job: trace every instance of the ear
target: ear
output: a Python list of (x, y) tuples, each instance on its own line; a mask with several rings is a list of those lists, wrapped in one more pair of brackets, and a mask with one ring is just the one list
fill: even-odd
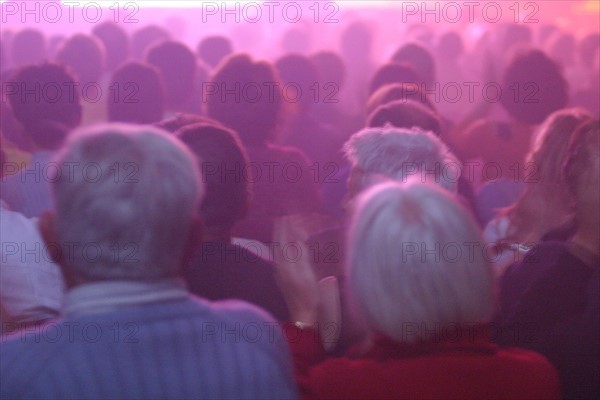
[(65, 256), (55, 228), (55, 211), (47, 210), (38, 218), (38, 230), (45, 244), (45, 246), (52, 259), (60, 267), (67, 289), (75, 286), (78, 282), (73, 273), (73, 269), (68, 262), (68, 257)]

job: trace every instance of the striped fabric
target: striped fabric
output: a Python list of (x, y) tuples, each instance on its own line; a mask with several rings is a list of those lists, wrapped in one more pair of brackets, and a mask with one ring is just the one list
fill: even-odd
[(131, 307), (119, 311), (61, 320), (37, 327), (30, 327), (2, 340), (0, 347), (0, 399), (26, 398), (43, 399), (279, 399), (297, 398), (297, 393), (288, 346), (278, 326), (273, 319), (261, 310), (246, 303), (235, 301), (212, 303), (192, 297), (182, 300)]

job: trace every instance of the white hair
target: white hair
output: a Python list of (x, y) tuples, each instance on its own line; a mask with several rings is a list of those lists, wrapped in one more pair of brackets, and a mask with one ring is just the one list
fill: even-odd
[(185, 245), (204, 190), (199, 178), (196, 159), (179, 141), (164, 131), (153, 127), (121, 124), (107, 124), (74, 133), (59, 156), (56, 165), (56, 175), (52, 181), (56, 208), (56, 231), (63, 250), (63, 254), (76, 273), (89, 280), (121, 279), (154, 280), (178, 275)]
[(423, 184), (412, 180), (405, 184), (390, 182), (374, 186), (359, 197), (349, 233), (347, 267), (348, 291), (357, 311), (370, 330), (382, 333), (398, 341), (411, 342), (424, 338), (433, 330), (455, 325), (484, 323), (490, 319), (494, 304), (494, 283), (492, 270), (483, 251), (483, 242), (479, 228), (466, 211), (446, 192), (431, 184)]
[[(353, 135), (344, 146), (344, 151), (354, 170), (358, 170), (366, 176), (375, 174), (382, 175), (393, 180), (405, 182), (412, 176), (418, 177), (422, 182), (432, 182), (453, 193), (457, 193), (458, 185), (458, 179), (461, 173), (461, 165), (456, 158), (439, 138), (432, 133), (417, 128), (407, 129), (394, 127), (389, 124), (381, 128), (367, 128)], [(368, 182), (363, 182), (361, 190), (369, 186)]]

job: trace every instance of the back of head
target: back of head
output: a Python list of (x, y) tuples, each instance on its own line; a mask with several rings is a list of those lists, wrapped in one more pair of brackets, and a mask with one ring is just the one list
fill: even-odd
[[(388, 179), (405, 182), (412, 177), (416, 177), (422, 181), (436, 184), (444, 188), (452, 193), (456, 193), (458, 178), (460, 174), (460, 165), (457, 160), (440, 139), (430, 132), (424, 131), (418, 128), (398, 128), (387, 125), (383, 127), (365, 129), (353, 135), (344, 146), (344, 151), (354, 170), (359, 171), (366, 181), (371, 175), (380, 175)], [(357, 191), (364, 190), (364, 185), (358, 184)]]
[(208, 116), (218, 121), (237, 132), (245, 145), (261, 145), (269, 141), (274, 137), (276, 129), (280, 121), (283, 108), (281, 89), (276, 72), (271, 65), (265, 62), (254, 62), (248, 55), (240, 54), (230, 57), (222, 63), (212, 78), (213, 90), (205, 94)]
[(576, 128), (593, 117), (586, 110), (580, 109), (565, 109), (554, 112), (547, 118), (540, 128), (539, 133), (534, 142), (532, 150), (528, 155), (527, 160), (534, 168), (534, 174), (530, 177), (534, 183), (541, 183), (541, 182), (555, 186), (562, 186), (562, 170), (567, 152), (567, 147), (565, 144), (569, 142)]
[(124, 29), (115, 23), (108, 21), (100, 24), (92, 29), (92, 34), (103, 42), (106, 53), (106, 67), (109, 72), (113, 71), (122, 64), (129, 58), (130, 48), (129, 37)]
[(200, 166), (201, 177), (206, 189), (206, 193), (200, 207), (200, 213), (203, 224), (209, 228), (230, 229), (246, 215), (249, 199), (249, 185), (244, 173), (248, 161), (243, 147), (237, 135), (232, 131), (216, 125), (201, 123), (186, 126), (176, 133), (179, 139), (184, 142), (196, 157)]
[(445, 60), (456, 61), (462, 54), (464, 50), (464, 46), (462, 38), (459, 34), (453, 31), (444, 33), (439, 39), (437, 46), (437, 54)]
[(332, 82), (337, 85), (338, 90), (343, 86), (345, 78), (346, 70), (343, 60), (337, 53), (329, 51), (323, 51), (315, 54), (310, 58), (316, 67), (319, 75), (324, 83)]
[(145, 54), (148, 48), (150, 48), (153, 44), (170, 39), (169, 33), (164, 29), (156, 25), (149, 25), (138, 30), (133, 33), (131, 39), (131, 48), (133, 57), (138, 60), (144, 59)]
[[(305, 110), (309, 108), (314, 101), (314, 96), (311, 91), (315, 91), (315, 84), (322, 88), (325, 84), (320, 81), (317, 68), (308, 57), (298, 54), (289, 54), (276, 61), (275, 66), (281, 80), (282, 85), (286, 86), (286, 93), (289, 91), (295, 94), (290, 94), (289, 101), (295, 102), (299, 104), (300, 108)], [(293, 90), (288, 89), (293, 87)]]
[(167, 106), (175, 108), (183, 106), (189, 99), (192, 93), (196, 69), (196, 61), (194, 55), (188, 47), (181, 43), (173, 41), (164, 41), (151, 47), (146, 56), (146, 61), (156, 67), (161, 73), (164, 83), (167, 96)]
[(493, 273), (484, 256), (481, 234), (476, 223), (450, 194), (434, 186), (411, 181), (403, 184), (395, 182), (379, 184), (361, 195), (353, 216), (348, 238), (347, 277), (350, 297), (371, 331), (379, 332), (402, 343), (439, 338), (431, 336), (433, 332), (443, 333), (449, 328), (455, 329), (461, 325), (471, 326), (488, 321), (493, 310)]
[(500, 100), (502, 105), (513, 118), (522, 123), (533, 125), (541, 123), (553, 112), (565, 107), (568, 100), (568, 85), (558, 65), (541, 51), (532, 49), (522, 49), (515, 53), (504, 72), (501, 86), (503, 94)]
[(107, 101), (108, 119), (112, 122), (122, 122), (144, 124), (151, 124), (161, 120), (165, 111), (164, 90), (161, 76), (156, 68), (148, 64), (137, 62), (129, 62), (120, 66), (112, 75), (110, 86), (112, 92)]
[(432, 132), (439, 137), (442, 133), (442, 129), (440, 120), (437, 115), (423, 104), (412, 100), (397, 100), (385, 104), (379, 107), (369, 115), (367, 122), (367, 127), (383, 127), (389, 124), (396, 127), (409, 129), (416, 127), (426, 131)]
[(412, 66), (417, 73), (424, 81), (427, 85), (431, 85), (435, 82), (436, 76), (434, 59), (430, 52), (424, 47), (422, 45), (414, 43), (408, 43), (400, 48), (392, 57), (392, 61), (399, 63), (406, 63)]
[(36, 64), (45, 60), (47, 56), (46, 39), (41, 31), (34, 29), (25, 29), (16, 33), (12, 39), (11, 47), (12, 63), (17, 67), (32, 64)]
[(76, 34), (63, 43), (57, 54), (57, 60), (65, 64), (70, 67), (82, 85), (92, 82), (98, 82), (104, 70), (105, 61), (104, 46), (100, 40), (93, 36), (81, 34)]
[(81, 121), (81, 109), (79, 93), (73, 75), (62, 65), (47, 63), (47, 64), (24, 67), (17, 71), (9, 83), (12, 90), (7, 95), (14, 115), (24, 128), (27, 134), (37, 146), (43, 149), (55, 149), (61, 146), (68, 132), (79, 125)]
[(181, 143), (166, 132), (148, 126), (102, 125), (74, 134), (57, 159), (58, 173), (52, 181), (56, 210), (55, 228), (58, 239), (64, 248), (70, 245), (67, 262), (78, 277), (87, 281), (110, 280), (128, 280), (151, 281), (178, 276), (183, 259), (184, 249), (203, 191), (194, 157)]
[(420, 85), (424, 82), (421, 77), (409, 63), (403, 63), (393, 62), (381, 66), (376, 72), (371, 81), (369, 94), (372, 94), (386, 84), (407, 83), (412, 83)]
[(437, 115), (437, 110), (427, 96), (427, 94), (423, 92), (418, 84), (412, 83), (395, 83), (393, 84), (387, 84), (381, 87), (370, 96), (366, 106), (366, 116), (370, 115), (376, 109), (381, 106), (396, 100), (401, 100), (405, 102), (410, 100), (421, 103)]
[(201, 60), (207, 65), (212, 68), (214, 68), (225, 58), (233, 52), (233, 48), (230, 40), (223, 36), (210, 36), (203, 39), (199, 44), (197, 49), (197, 53)]

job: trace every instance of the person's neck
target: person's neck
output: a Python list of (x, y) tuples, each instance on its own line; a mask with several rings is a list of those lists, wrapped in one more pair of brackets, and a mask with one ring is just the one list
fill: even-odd
[(222, 243), (230, 243), (232, 238), (231, 228), (216, 227), (206, 226), (203, 231), (202, 240), (203, 242)]

